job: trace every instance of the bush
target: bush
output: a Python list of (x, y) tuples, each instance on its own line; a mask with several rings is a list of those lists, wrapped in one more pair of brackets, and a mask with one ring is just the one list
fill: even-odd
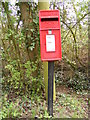
[(77, 91), (79, 90), (80, 91), (89, 89), (88, 88), (88, 79), (86, 75), (84, 73), (76, 71), (74, 76), (72, 78), (68, 78), (67, 85), (67, 86), (72, 88)]
[(43, 83), (41, 79), (40, 75), (34, 76), (34, 72), (37, 70), (37, 66), (38, 62), (32, 62), (28, 61), (20, 66), (22, 66), (22, 68), (20, 72), (17, 68), (17, 63), (13, 62), (14, 63), (10, 62), (10, 64), (6, 65), (5, 68), (6, 69), (9, 71), (8, 74), (8, 76), (4, 76), (2, 80), (3, 88), (4, 92), (6, 89), (6, 91), (21, 95), (26, 94), (33, 94), (37, 93), (35, 94), (41, 93), (41, 89), (43, 84), (41, 83)]

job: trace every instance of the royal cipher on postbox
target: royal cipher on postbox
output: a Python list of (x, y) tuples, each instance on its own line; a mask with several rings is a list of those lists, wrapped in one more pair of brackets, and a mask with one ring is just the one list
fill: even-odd
[(60, 22), (60, 11), (58, 10), (40, 10), (39, 13), (39, 21), (40, 37), (40, 43), (41, 59), (43, 61), (50, 61), (61, 60), (62, 56), (61, 47), (61, 37)]

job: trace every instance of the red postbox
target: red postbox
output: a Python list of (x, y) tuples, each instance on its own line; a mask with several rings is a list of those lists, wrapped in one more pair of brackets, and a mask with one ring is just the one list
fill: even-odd
[(60, 30), (61, 32), (60, 27), (60, 14), (59, 10), (40, 10), (39, 13), (39, 21), (40, 37), (40, 42), (41, 60), (44, 61), (50, 61), (61, 60), (62, 56), (61, 49), (61, 34)]

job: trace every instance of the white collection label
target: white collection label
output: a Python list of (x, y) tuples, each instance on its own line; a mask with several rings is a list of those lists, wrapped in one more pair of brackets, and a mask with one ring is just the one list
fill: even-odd
[(49, 52), (55, 51), (55, 36), (53, 35), (46, 35), (46, 51)]

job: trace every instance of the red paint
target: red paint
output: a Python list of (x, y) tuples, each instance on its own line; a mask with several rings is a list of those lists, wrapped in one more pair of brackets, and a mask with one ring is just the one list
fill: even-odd
[[(60, 14), (59, 10), (40, 10), (39, 13), (39, 21), (40, 37), (40, 42), (41, 60), (44, 61), (48, 61), (61, 60), (62, 56), (61, 49), (61, 36), (60, 21)], [(49, 35), (48, 32), (48, 30), (51, 30), (52, 32), (50, 35), (54, 35), (55, 37), (55, 51), (46, 51), (46, 35)]]

